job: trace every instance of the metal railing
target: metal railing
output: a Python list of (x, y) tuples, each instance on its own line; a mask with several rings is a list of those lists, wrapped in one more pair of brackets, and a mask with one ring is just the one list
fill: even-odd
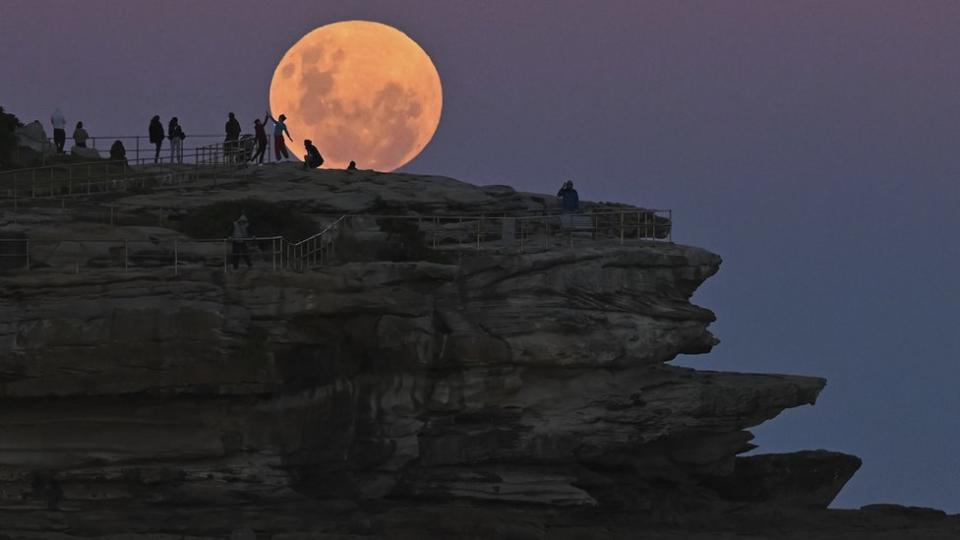
[(226, 272), (229, 268), (246, 262), (245, 257), (274, 271), (283, 270), (284, 239), (280, 236), (265, 237), (206, 239), (149, 239), (141, 240), (119, 239), (86, 239), (0, 238), (0, 271), (28, 270), (36, 272), (73, 273), (107, 270), (124, 271), (145, 271), (163, 269), (176, 276), (189, 269), (222, 268)]
[(85, 196), (101, 192), (128, 190), (131, 186), (145, 187), (149, 184), (181, 184), (207, 176), (217, 178), (227, 171), (234, 172), (248, 164), (245, 158), (247, 149), (233, 143), (221, 142), (191, 149), (188, 162), (183, 164), (155, 166), (150, 158), (143, 163), (132, 162), (128, 159), (70, 163), (4, 171), (0, 171), (0, 199), (13, 200), (15, 207), (18, 200), (27, 199)]
[[(405, 227), (419, 242), (433, 250), (524, 254), (560, 248), (572, 248), (585, 242), (623, 245), (629, 241), (659, 241), (672, 242), (672, 209), (637, 209), (576, 214), (502, 215), (413, 216), (407, 215), (343, 215), (318, 233), (299, 242), (287, 244), (286, 267), (294, 271), (302, 272), (306, 269), (330, 263), (336, 256), (336, 245), (340, 232), (345, 228), (370, 228), (369, 223), (365, 225), (361, 221), (375, 222), (380, 233), (393, 228), (391, 222), (409, 225), (415, 224), (415, 228)], [(589, 240), (582, 239), (588, 234)]]
[[(164, 139), (159, 155), (156, 154), (156, 146), (149, 142), (149, 136), (97, 136), (88, 138), (86, 147), (82, 147), (86, 153), (95, 152), (103, 159), (110, 159), (112, 145), (118, 140), (123, 143), (127, 161), (131, 164), (172, 164), (191, 163), (191, 157), (195, 155), (195, 150), (211, 146), (215, 142), (210, 142), (196, 146), (182, 147), (182, 160), (178, 160), (169, 137)], [(42, 152), (31, 151), (40, 161), (40, 168), (50, 165), (58, 166), (54, 163), (47, 163), (62, 160), (64, 156), (75, 155), (71, 152), (77, 147), (68, 138), (64, 153), (58, 154), (52, 150), (55, 146), (52, 138), (48, 138), (47, 150)], [(195, 142), (212, 141), (226, 142), (224, 135), (190, 135), (183, 142), (191, 145)], [(273, 161), (272, 140), (268, 138), (263, 161)], [(16, 163), (21, 163), (23, 157), (21, 144), (16, 144), (13, 151), (13, 158)], [(242, 134), (240, 141), (250, 141), (250, 148), (256, 147), (254, 138), (249, 134)]]
[(307, 268), (323, 264), (331, 259), (334, 253), (334, 242), (343, 224), (347, 222), (350, 216), (344, 215), (338, 218), (319, 232), (307, 238), (295, 243), (288, 243), (286, 253), (286, 267), (295, 271), (302, 272)]
[[(672, 241), (672, 210), (637, 209), (593, 213), (497, 216), (480, 215), (437, 216), (383, 215), (344, 215), (337, 218), (317, 233), (297, 242), (288, 242), (281, 236), (244, 238), (143, 240), (113, 239), (0, 238), (0, 270), (45, 270), (78, 273), (85, 269), (144, 269), (172, 267), (174, 276), (186, 268), (210, 268), (222, 265), (224, 272), (237, 263), (247, 254), (265, 263), (269, 255), (270, 269), (300, 272), (338, 262), (336, 246), (346, 228), (353, 232), (374, 231), (388, 236), (383, 242), (407, 243), (440, 252), (507, 254), (530, 254), (557, 249), (571, 249), (578, 245), (622, 245), (636, 241)], [(111, 209), (110, 222), (116, 217)], [(391, 238), (395, 234), (403, 239)]]

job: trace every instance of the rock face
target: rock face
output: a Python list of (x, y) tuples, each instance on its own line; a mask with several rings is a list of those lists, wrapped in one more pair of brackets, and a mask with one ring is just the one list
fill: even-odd
[[(486, 255), (393, 262), (357, 255), (303, 274), (194, 268), (175, 277), (146, 271), (86, 271), (80, 274), (19, 273), (0, 280), (0, 528), (5, 538), (73, 538), (125, 533), (125, 538), (634, 538), (641, 527), (650, 538), (707, 537), (728, 533), (765, 535), (786, 523), (814, 535), (837, 530), (864, 534), (878, 532), (861, 516), (823, 510), (860, 465), (856, 457), (824, 452), (737, 457), (751, 448), (749, 428), (774, 417), (784, 409), (814, 403), (826, 381), (808, 377), (694, 371), (668, 365), (677, 355), (707, 353), (718, 342), (708, 329), (715, 316), (689, 300), (699, 285), (718, 270), (721, 259), (702, 249), (661, 241), (618, 245), (581, 243), (579, 247), (522, 255)], [(533, 196), (443, 182), (439, 202), (421, 190), (415, 205), (437, 207), (457, 197), (490, 206), (499, 198), (519, 207), (537, 205)], [(386, 183), (355, 187), (357, 201), (374, 192), (384, 213), (411, 210), (381, 201), (403, 199)], [(929, 538), (957, 524), (951, 517), (912, 513)], [(333, 188), (318, 181), (313, 200), (297, 198), (299, 206), (335, 207)], [(880, 507), (868, 513), (879, 528), (906, 513)], [(274, 191), (310, 192), (299, 177)], [(149, 205), (149, 195), (137, 195), (125, 204)], [(409, 185), (430, 186), (432, 178), (407, 179)], [(349, 239), (366, 234), (357, 228), (343, 232)], [(36, 228), (50, 222), (38, 213)], [(819, 511), (815, 527), (806, 516)]]

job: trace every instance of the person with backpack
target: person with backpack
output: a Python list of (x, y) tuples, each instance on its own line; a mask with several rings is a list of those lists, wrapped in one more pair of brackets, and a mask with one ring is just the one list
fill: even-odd
[(86, 148), (86, 141), (88, 140), (89, 136), (87, 132), (84, 128), (82, 122), (77, 122), (73, 137), (76, 147), (81, 148)]
[(258, 165), (263, 165), (264, 155), (268, 142), (267, 136), (265, 130), (265, 125), (269, 116), (267, 116), (262, 122), (259, 118), (255, 120), (255, 138), (257, 146), (257, 150), (251, 158), (250, 161), (258, 160)]
[(290, 141), (294, 142), (286, 126), (285, 121), (287, 117), (283, 114), (280, 114), (278, 119), (274, 119), (268, 110), (266, 115), (274, 124), (274, 145), (275, 157), (277, 161), (280, 161), (281, 155), (285, 159), (289, 158), (289, 154), (285, 144), (284, 133)]
[(240, 123), (235, 117), (234, 113), (230, 112), (228, 115), (228, 120), (225, 125), (225, 132), (226, 134), (224, 147), (225, 157), (229, 157), (236, 156), (239, 148), (238, 142), (242, 129)]
[(150, 143), (154, 144), (156, 148), (154, 164), (159, 163), (159, 158), (163, 141), (165, 137), (163, 125), (158, 114), (151, 119), (149, 126), (149, 139)]
[(303, 142), (307, 153), (304, 157), (304, 169), (313, 169), (318, 168), (323, 164), (324, 160), (318, 149), (313, 145), (311, 140), (308, 139)]
[(168, 137), (171, 142), (171, 162), (175, 162), (178, 164), (182, 164), (183, 158), (182, 146), (185, 135), (180, 125), (177, 117), (172, 117), (168, 125)]

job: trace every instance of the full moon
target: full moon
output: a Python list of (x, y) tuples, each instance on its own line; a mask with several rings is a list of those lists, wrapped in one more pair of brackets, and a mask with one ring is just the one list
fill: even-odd
[(366, 21), (343, 21), (319, 27), (304, 36), (287, 51), (275, 69), (269, 95), (271, 112), (275, 118), (284, 113), (293, 142), (286, 141), (291, 153), (301, 159), (305, 153), (302, 141), (310, 138), (324, 157), (326, 168), (344, 168), (353, 160), (358, 168), (392, 171), (414, 159), (430, 141), (438, 126), (442, 107), (442, 89), (439, 75), (428, 54), (406, 34), (388, 25)]

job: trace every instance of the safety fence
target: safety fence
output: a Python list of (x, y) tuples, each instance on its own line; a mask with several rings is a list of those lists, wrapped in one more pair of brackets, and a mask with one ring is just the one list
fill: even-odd
[[(42, 161), (41, 165), (46, 165), (48, 160), (55, 159), (59, 160), (61, 156), (70, 154), (79, 155), (96, 154), (105, 159), (109, 159), (112, 147), (118, 140), (123, 145), (128, 161), (139, 163), (173, 164), (178, 160), (171, 140), (165, 137), (158, 152), (155, 144), (149, 141), (149, 136), (130, 135), (114, 136), (97, 136), (88, 137), (85, 147), (77, 147), (69, 137), (63, 154), (52, 153), (55, 146), (53, 138), (48, 138), (45, 152), (39, 152), (37, 158)], [(188, 146), (183, 148), (183, 157), (188, 163), (194, 149), (211, 145), (218, 141), (225, 141), (225, 135), (200, 134), (187, 136), (182, 142)], [(246, 134), (240, 136), (240, 141), (249, 141), (248, 145), (252, 148), (254, 139), (252, 135)], [(21, 146), (16, 145), (13, 157), (19, 163)], [(272, 142), (268, 140), (268, 147), (265, 153), (265, 160), (271, 160), (270, 146)], [(204, 143), (199, 145), (194, 143)]]
[[(96, 239), (13, 237), (0, 237), (0, 271), (14, 271), (77, 273), (101, 270), (163, 270), (178, 276), (183, 270), (222, 267), (224, 271), (249, 263), (261, 269), (299, 272), (352, 260), (350, 252), (363, 251), (364, 243), (397, 248), (431, 251), (438, 255), (503, 254), (521, 255), (559, 249), (573, 249), (591, 246), (616, 246), (638, 241), (672, 241), (672, 210), (633, 209), (580, 214), (491, 216), (487, 215), (433, 216), (387, 215), (345, 215), (334, 219), (319, 232), (298, 242), (288, 242), (281, 236), (208, 239), (160, 238), (134, 239)], [(348, 243), (342, 251), (336, 247)]]
[(151, 238), (139, 240), (115, 239), (0, 238), (0, 271), (29, 271), (33, 273), (83, 273), (106, 270), (121, 271), (148, 271), (163, 270), (176, 275), (191, 269), (222, 269), (227, 272), (229, 267), (252, 266), (278, 271), (283, 269), (283, 238), (279, 236), (264, 237), (209, 239), (163, 239)]
[(217, 178), (226, 174), (234, 175), (247, 164), (239, 147), (232, 143), (216, 143), (190, 150), (189, 163), (160, 166), (153, 165), (151, 161), (140, 163), (125, 159), (61, 164), (5, 171), (0, 172), (0, 200), (17, 200), (85, 196), (105, 192), (126, 191), (135, 187), (144, 188), (148, 186), (179, 185), (183, 183), (196, 181), (203, 177)]

